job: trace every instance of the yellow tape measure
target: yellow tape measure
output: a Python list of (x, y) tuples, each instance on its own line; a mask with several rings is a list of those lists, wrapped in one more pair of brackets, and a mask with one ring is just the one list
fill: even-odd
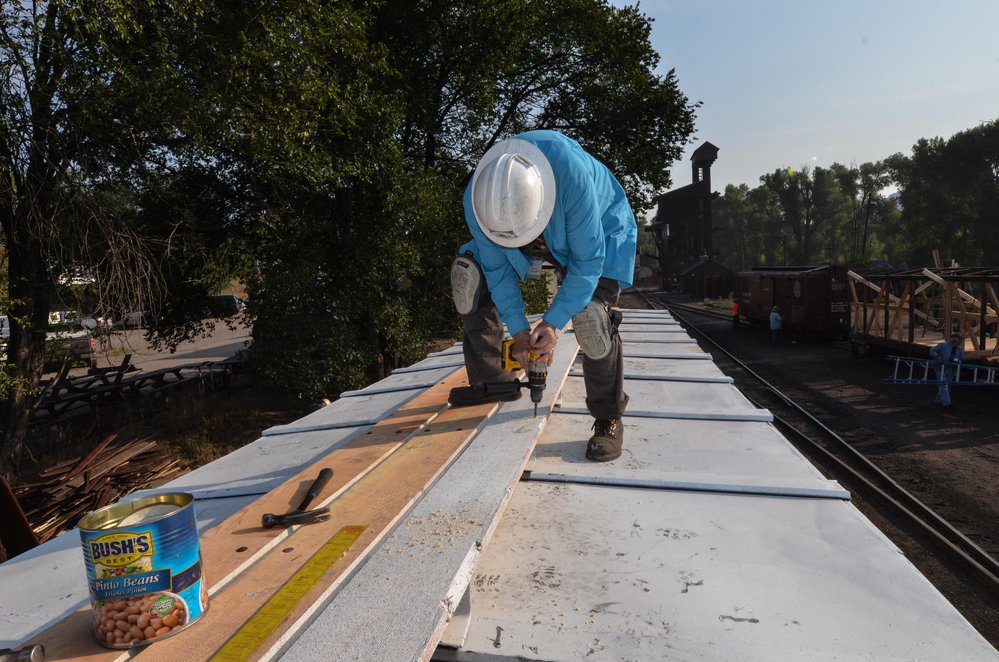
[(282, 622), (303, 597), (364, 532), (367, 526), (344, 526), (310, 558), (226, 643), (210, 660), (214, 662), (241, 662), (247, 660)]

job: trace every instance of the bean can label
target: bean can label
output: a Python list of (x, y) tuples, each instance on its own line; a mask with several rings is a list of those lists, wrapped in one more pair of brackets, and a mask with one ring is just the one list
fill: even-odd
[(190, 625), (208, 609), (207, 587), (202, 574), (202, 565), (192, 495), (184, 493), (167, 493), (146, 497), (100, 509), (82, 519), (79, 526), (83, 546), (96, 635), (101, 644), (113, 648), (126, 648), (147, 644), (172, 634)]

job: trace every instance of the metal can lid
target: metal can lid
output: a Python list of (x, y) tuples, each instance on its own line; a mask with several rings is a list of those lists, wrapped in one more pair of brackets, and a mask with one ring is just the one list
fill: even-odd
[(79, 526), (81, 530), (97, 531), (150, 522), (169, 515), (193, 503), (194, 498), (190, 493), (166, 493), (147, 496), (121, 503), (114, 504), (94, 511), (80, 520)]

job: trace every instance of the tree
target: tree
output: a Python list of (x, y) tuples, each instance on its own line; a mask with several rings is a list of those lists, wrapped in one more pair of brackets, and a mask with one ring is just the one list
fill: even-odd
[(850, 252), (848, 241), (852, 207), (852, 198), (842, 189), (836, 167), (840, 164), (835, 164), (831, 169), (816, 167), (813, 173), (813, 196), (816, 239), (813, 260), (820, 263), (848, 264)]
[(847, 199), (845, 212), (846, 218), (840, 221), (844, 226), (845, 237), (848, 250), (839, 260), (846, 264), (865, 265), (870, 259), (883, 260), (890, 258), (889, 252), (896, 250), (900, 239), (893, 230), (898, 214), (897, 205), (883, 193), (891, 184), (891, 176), (884, 162), (869, 162), (851, 168), (835, 163), (830, 168), (842, 193)]
[[(648, 41), (649, 23), (635, 8), (616, 9), (596, 0), (459, 2), (391, 0), (372, 8), (371, 48), (383, 47), (391, 73), (392, 100), (399, 103), (398, 123), (384, 134), (396, 137), (399, 158), (378, 164), (376, 180), (355, 186), (351, 180), (332, 191), (328, 206), (336, 216), (322, 216), (321, 195), (310, 208), (316, 226), (304, 235), (287, 232), (282, 220), (261, 244), (260, 271), (252, 286), (255, 353), (274, 373), (314, 397), (360, 386), (421, 355), (429, 338), (456, 333), (457, 320), (449, 294), (449, 266), (461, 243), (468, 240), (460, 201), (468, 176), (482, 152), (497, 139), (534, 127), (565, 130), (609, 164), (628, 185), (639, 214), (651, 191), (668, 185), (668, 168), (692, 130), (693, 108), (679, 91), (673, 74), (660, 78), (651, 73), (658, 60)], [(313, 294), (306, 297), (292, 289), (304, 287)], [(293, 272), (288, 269), (293, 254), (298, 261)], [(314, 246), (301, 246), (312, 235)], [(275, 314), (284, 305), (287, 315)]]
[(759, 258), (759, 250), (753, 251), (751, 246), (758, 243), (759, 233), (751, 221), (754, 209), (748, 198), (750, 188), (744, 184), (737, 186), (729, 184), (722, 195), (715, 202), (712, 209), (712, 216), (719, 230), (717, 245), (719, 261), (735, 271), (741, 271), (756, 264)]
[[(163, 104), (162, 94), (154, 103), (139, 101), (171, 78), (168, 64), (157, 58), (157, 33), (140, 27), (145, 16), (109, 2), (43, 2), (39, 3), (4, 3), (0, 8), (0, 222), (7, 259), (7, 308), (11, 325), (6, 371), (14, 379), (9, 383), (3, 443), (0, 447), (0, 474), (9, 475), (16, 469), (31, 402), (43, 370), (48, 312), (60, 293), (60, 282), (66, 274), (98, 271), (98, 296), (121, 300), (141, 298), (143, 292), (156, 292), (159, 283), (155, 254), (164, 244), (147, 240), (118, 220), (129, 201), (116, 194), (116, 182), (139, 174), (131, 168), (144, 162), (159, 127), (153, 120), (153, 108)], [(132, 60), (148, 57), (145, 77), (138, 77), (120, 58), (123, 51), (135, 48)]]
[(652, 22), (635, 7), (616, 8), (601, 0), (567, 0), (498, 2), (426, 0), (421, 2), (397, 1), (387, 3), (378, 20), (378, 37), (390, 48), (392, 65), (398, 69), (406, 100), (406, 115), (400, 134), (406, 154), (426, 164), (446, 164), (462, 177), (494, 141), (528, 129), (543, 128), (565, 131), (612, 168), (625, 184), (637, 213), (648, 210), (653, 194), (669, 188), (669, 165), (679, 157), (693, 130), (694, 108), (680, 91), (674, 70), (661, 77), (653, 73), (660, 59), (649, 41)]
[[(381, 58), (367, 49), (365, 14), (349, 7), (315, 2), (216, 5), (179, 0), (147, 6), (97, 1), (4, 4), (0, 13), (0, 65), (6, 75), (0, 89), (0, 218), (8, 257), (11, 331), (8, 372), (14, 379), (8, 393), (0, 472), (10, 475), (16, 468), (29, 411), (41, 374), (48, 311), (60, 295), (63, 274), (94, 273), (97, 305), (108, 311), (143, 302), (159, 310), (156, 338), (169, 345), (200, 331), (204, 296), (229, 278), (254, 266), (249, 238), (261, 236), (259, 224), (301, 212), (302, 191), (329, 190), (342, 178), (364, 181), (384, 161), (378, 153), (385, 127), (375, 122), (359, 128), (367, 79), (385, 72)], [(386, 106), (371, 100), (372, 115), (388, 116)]]
[(914, 262), (931, 265), (930, 256), (934, 249), (964, 265), (980, 265), (993, 264), (999, 259), (999, 122), (992, 121), (958, 133), (947, 140), (941, 138), (921, 139), (912, 148), (911, 156), (895, 155), (886, 160), (895, 181), (900, 188), (901, 224), (912, 245), (907, 257)]
[(790, 258), (792, 264), (801, 265), (809, 264), (813, 258), (813, 243), (816, 223), (820, 220), (815, 216), (814, 182), (808, 167), (792, 173), (781, 169), (761, 177), (761, 181), (766, 188), (775, 195), (780, 207), (781, 236), (785, 238), (785, 248), (790, 250), (790, 255), (786, 255), (784, 259)]
[(202, 330), (198, 312), (204, 295), (235, 274), (248, 282), (254, 342), (250, 356), (256, 369), (309, 398), (361, 385), (424, 353), (426, 339), (456, 330), (456, 317), (448, 300), (447, 268), (465, 233), (460, 201), (466, 175), (484, 149), (496, 139), (527, 127), (567, 130), (618, 171), (639, 214), (653, 192), (669, 185), (668, 169), (692, 130), (694, 108), (679, 91), (674, 74), (655, 76), (657, 57), (648, 41), (649, 21), (634, 8), (614, 8), (599, 0), (412, 2), (351, 3), (311, 0), (217, 4), (170, 0), (150, 6), (105, 0), (4, 5), (0, 19), (0, 63), (6, 76), (0, 88), (0, 218), (7, 250), (11, 318), (17, 320), (10, 344), (12, 386), (0, 472), (12, 471), (41, 370), (45, 321), (63, 274), (86, 271), (97, 275), (92, 304), (109, 310), (140, 302), (159, 306), (154, 339), (170, 345)]

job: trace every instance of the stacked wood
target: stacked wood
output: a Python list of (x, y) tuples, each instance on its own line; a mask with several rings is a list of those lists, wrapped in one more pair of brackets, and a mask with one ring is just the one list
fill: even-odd
[(94, 510), (114, 502), (131, 493), (164, 482), (184, 473), (181, 463), (166, 444), (147, 438), (118, 439), (116, 435), (110, 435), (99, 442), (87, 455), (62, 462), (40, 472), (38, 482), (15, 487), (15, 494), (40, 544), (74, 525), (84, 516)]

